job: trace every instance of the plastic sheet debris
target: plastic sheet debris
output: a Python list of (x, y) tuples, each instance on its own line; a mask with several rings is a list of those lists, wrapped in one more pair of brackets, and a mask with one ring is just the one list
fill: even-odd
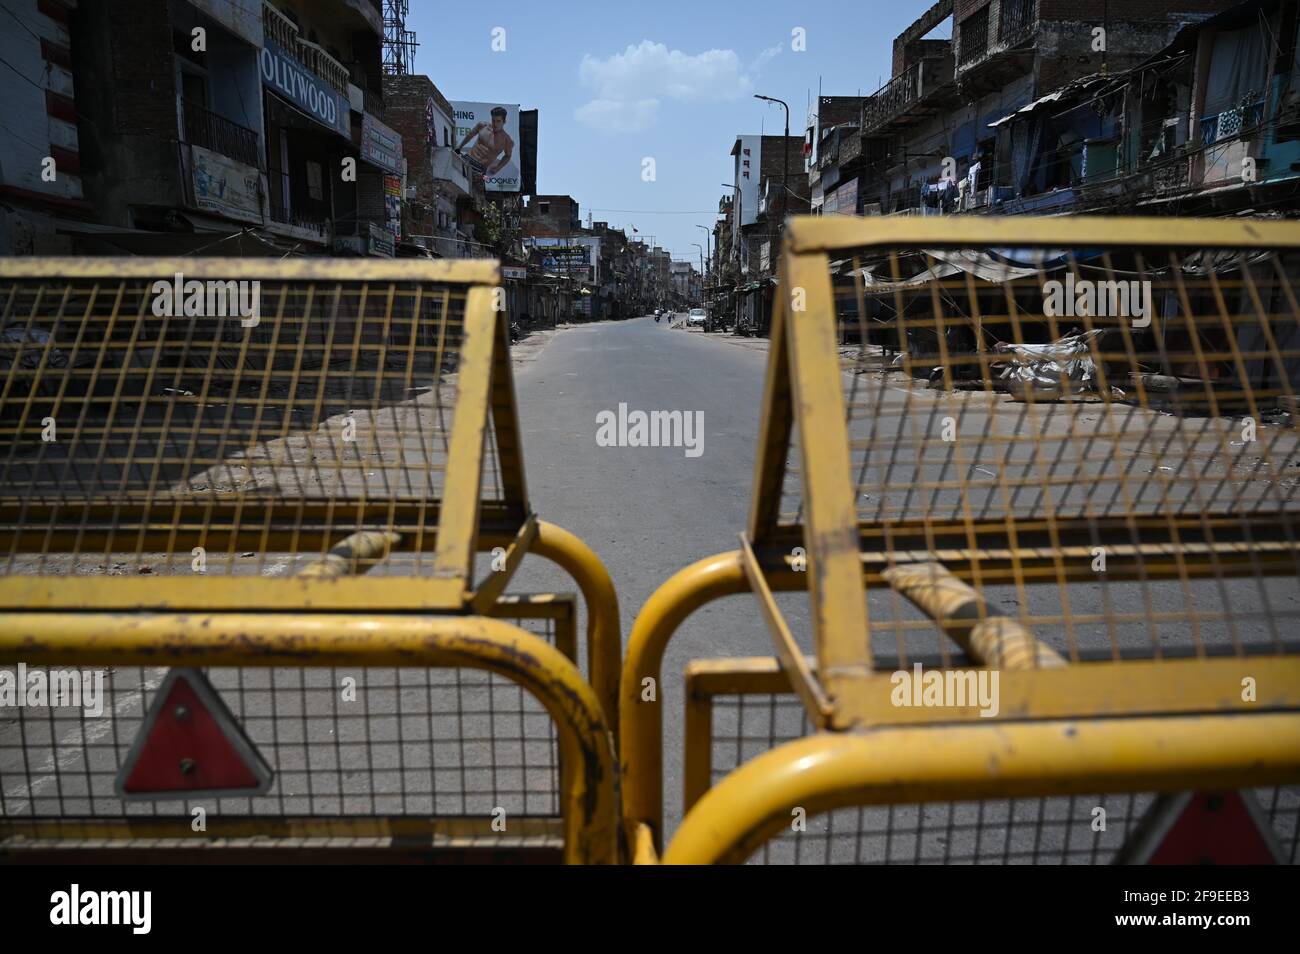
[(1007, 364), (999, 376), (1010, 394), (1018, 399), (1053, 400), (1066, 396), (1096, 390), (1096, 368), (1091, 353), (1091, 344), (1105, 329), (1094, 330), (1068, 335), (1049, 343), (1039, 344), (1019, 344), (998, 342), (994, 352), (1008, 355)]

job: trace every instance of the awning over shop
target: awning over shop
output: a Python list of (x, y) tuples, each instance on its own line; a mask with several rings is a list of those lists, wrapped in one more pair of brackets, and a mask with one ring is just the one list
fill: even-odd
[(876, 291), (917, 286), (964, 272), (990, 282), (1005, 282), (1037, 273), (1040, 267), (1022, 264), (1014, 264), (1000, 257), (989, 253), (972, 250), (957, 250), (927, 249), (922, 252), (937, 262), (919, 273), (897, 282), (876, 273), (891, 268), (887, 263), (862, 268), (861, 273), (866, 287)]
[(995, 128), (1009, 122), (1018, 116), (1030, 113), (1043, 106), (1060, 99), (1064, 93), (1065, 89), (1060, 89), (1046, 95), (1017, 110), (1005, 115), (997, 120), (988, 124), (989, 128)]
[[(918, 250), (900, 258), (899, 262), (921, 264), (923, 256), (935, 263), (914, 274), (894, 282), (888, 276), (893, 266), (884, 260), (861, 268), (864, 286), (875, 293), (920, 286), (961, 273), (967, 273), (990, 283), (1002, 283), (1040, 274), (1046, 275), (1069, 267), (1108, 274), (1110, 270), (1100, 260), (1105, 252), (1097, 249), (1018, 249), (1005, 248), (986, 251), (941, 249)], [(1239, 268), (1241, 260), (1240, 252), (1201, 251), (1186, 252), (1181, 261), (1181, 270), (1186, 274), (1224, 273)], [(1170, 269), (1148, 266), (1147, 274), (1157, 275)]]
[(228, 226), (225, 235), (218, 231), (170, 232), (102, 226), (93, 223), (63, 222), (57, 229), (59, 233), (76, 235), (84, 242), (103, 247), (108, 253), (154, 256), (194, 255), (229, 256), (283, 256), (286, 252), (283, 248), (263, 238), (251, 229), (233, 230)]
[(1039, 109), (1061, 100), (1084, 92), (1092, 87), (1114, 79), (1114, 77), (1098, 74), (1093, 74), (1073, 81), (987, 124), (991, 128), (996, 128), (1018, 117), (1032, 113)]

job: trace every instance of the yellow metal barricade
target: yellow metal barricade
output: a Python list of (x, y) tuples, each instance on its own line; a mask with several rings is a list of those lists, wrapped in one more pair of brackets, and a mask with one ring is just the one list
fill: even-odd
[[(504, 312), (496, 307), (500, 271), (493, 261), (8, 259), (0, 265), (0, 673), (53, 685), (71, 671), (106, 680), (99, 713), (69, 712), (26, 693), (0, 712), (0, 847), (12, 859), (48, 852), (166, 849), (424, 851), (467, 857), (615, 861), (617, 789), (613, 753), (620, 638), (613, 586), (598, 559), (576, 536), (537, 519), (528, 503)], [(170, 667), (198, 669), (275, 776), (263, 792), (123, 801), (114, 785)], [(579, 672), (571, 596), (511, 596), (504, 592), (526, 553), (547, 557), (572, 575), (585, 598), (588, 680)]]
[[(692, 667), (686, 713), (686, 816), (665, 861), (741, 861), (794, 840), (794, 852), (827, 860), (1078, 860), (1078, 831), (1111, 833), (1083, 839), (1085, 861), (1151, 857), (1134, 847), (1192, 792), (1208, 792), (1211, 814), (1231, 795), (1276, 858), (1295, 861), (1300, 797), (1288, 786), (1300, 781), (1300, 442), (1296, 396), (1300, 379), (1300, 226), (1281, 222), (1094, 218), (827, 218), (791, 220), (784, 240), (750, 518), (738, 549), (694, 564), (667, 581), (639, 613), (624, 662), (621, 720), (625, 834), (643, 861), (663, 842), (662, 709), (671, 692), (648, 698), (669, 637), (694, 609), (724, 595), (753, 591), (772, 637), (774, 661), (713, 661)], [(758, 726), (791, 720), (787, 692), (799, 700), (799, 723), (737, 745), (736, 770), (711, 787), (713, 755), (728, 741), (713, 734), (703, 685), (760, 695)], [(773, 594), (807, 592), (814, 654), (806, 658)]]

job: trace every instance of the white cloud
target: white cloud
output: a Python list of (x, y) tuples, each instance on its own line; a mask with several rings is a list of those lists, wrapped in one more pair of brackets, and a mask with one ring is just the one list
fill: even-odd
[(782, 52), (784, 47), (778, 44), (762, 51), (756, 59), (751, 69), (752, 73), (756, 74), (762, 70), (762, 68), (776, 56)]
[(714, 49), (695, 54), (669, 49), (663, 44), (644, 39), (640, 44), (605, 58), (584, 55), (579, 67), (580, 81), (595, 92), (594, 99), (575, 110), (575, 118), (588, 125), (618, 131), (634, 131), (646, 128), (654, 121), (661, 100), (723, 102), (738, 99), (752, 92), (754, 71), (773, 56), (779, 47), (761, 54), (753, 70), (746, 71), (735, 51)]

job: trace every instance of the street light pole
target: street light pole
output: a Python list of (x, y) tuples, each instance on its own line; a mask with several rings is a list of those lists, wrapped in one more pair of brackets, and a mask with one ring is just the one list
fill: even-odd
[(788, 213), (788, 200), (789, 190), (788, 186), (789, 156), (788, 142), (789, 138), (789, 106), (783, 101), (776, 98), (755, 94), (755, 98), (769, 102), (773, 102), (782, 106), (785, 111), (784, 139), (782, 144), (783, 154), (783, 185), (780, 227), (783, 228), (784, 220)]
[(708, 267), (712, 260), (712, 255), (710, 242), (711, 234), (710, 228), (698, 224), (695, 226), (700, 228), (706, 232), (705, 255), (705, 263), (702, 268), (701, 280), (702, 284), (702, 294), (705, 299), (704, 305), (707, 315), (709, 310), (708, 305)]
[(700, 228), (706, 232), (706, 241), (705, 246), (706, 256), (706, 261), (712, 261), (712, 253), (710, 241), (712, 234), (711, 230), (706, 226), (697, 224), (696, 227)]

